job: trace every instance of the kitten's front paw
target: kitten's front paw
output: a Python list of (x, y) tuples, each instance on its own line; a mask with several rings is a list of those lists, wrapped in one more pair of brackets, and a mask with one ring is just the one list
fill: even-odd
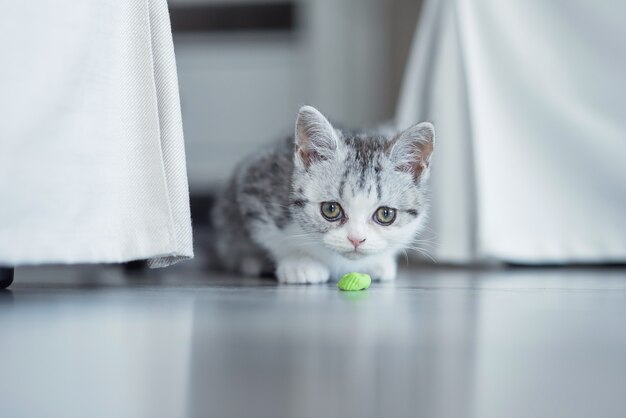
[(284, 283), (296, 284), (315, 283), (322, 283), (329, 280), (330, 273), (328, 268), (322, 264), (310, 258), (290, 258), (279, 261), (276, 271), (276, 275), (279, 282)]
[(395, 279), (397, 274), (397, 263), (395, 259), (390, 257), (379, 260), (371, 267), (370, 272), (370, 276), (374, 279), (382, 281), (391, 281)]

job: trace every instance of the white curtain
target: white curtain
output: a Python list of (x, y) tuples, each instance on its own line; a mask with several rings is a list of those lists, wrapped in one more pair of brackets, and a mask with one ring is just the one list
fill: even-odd
[(626, 2), (591, 2), (580, 0), (505, 2), (494, 0), (425, 0), (406, 73), (396, 121), (401, 127), (422, 119), (433, 120), (438, 138), (432, 173), (433, 201), (432, 221), (435, 257), (442, 261), (463, 262), (494, 260), (527, 263), (626, 262), (626, 58)]
[(135, 259), (150, 259), (150, 266), (164, 266), (193, 255), (185, 159), (176, 71), (166, 0), (134, 0), (64, 1), (41, 0), (34, 2), (9, 2), (3, 5), (0, 15), (0, 181), (0, 266), (45, 263), (119, 262)]

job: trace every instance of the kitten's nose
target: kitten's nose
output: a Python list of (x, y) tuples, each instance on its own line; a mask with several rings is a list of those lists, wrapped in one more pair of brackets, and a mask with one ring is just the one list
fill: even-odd
[(348, 236), (347, 238), (353, 245), (355, 249), (362, 243), (366, 240), (365, 238), (361, 239), (362, 238), (355, 238)]

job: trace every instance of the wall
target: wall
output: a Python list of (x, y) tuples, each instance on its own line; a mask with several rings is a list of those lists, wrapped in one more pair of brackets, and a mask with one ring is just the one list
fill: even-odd
[[(393, 117), (402, 74), (419, 9), (419, 2), (404, 0), (304, 0), (295, 2), (294, 26), (291, 30), (267, 30), (175, 32), (174, 36), (177, 58), (191, 191), (196, 194), (203, 194), (216, 182), (223, 181), (241, 158), (276, 138), (290, 135), (298, 107), (304, 103), (314, 105), (331, 118), (348, 126), (370, 126)], [(194, 0), (194, 5), (236, 4)], [(178, 0), (169, 3), (173, 9), (190, 2)]]

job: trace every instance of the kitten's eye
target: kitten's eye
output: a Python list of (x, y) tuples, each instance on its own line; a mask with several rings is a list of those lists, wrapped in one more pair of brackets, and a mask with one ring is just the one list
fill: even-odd
[(381, 207), (377, 209), (374, 215), (374, 220), (381, 225), (386, 226), (391, 225), (395, 221), (396, 215), (396, 210), (388, 207)]
[(323, 202), (321, 205), (321, 212), (324, 218), (329, 221), (334, 221), (338, 220), (343, 217), (343, 211), (340, 205), (336, 202)]

